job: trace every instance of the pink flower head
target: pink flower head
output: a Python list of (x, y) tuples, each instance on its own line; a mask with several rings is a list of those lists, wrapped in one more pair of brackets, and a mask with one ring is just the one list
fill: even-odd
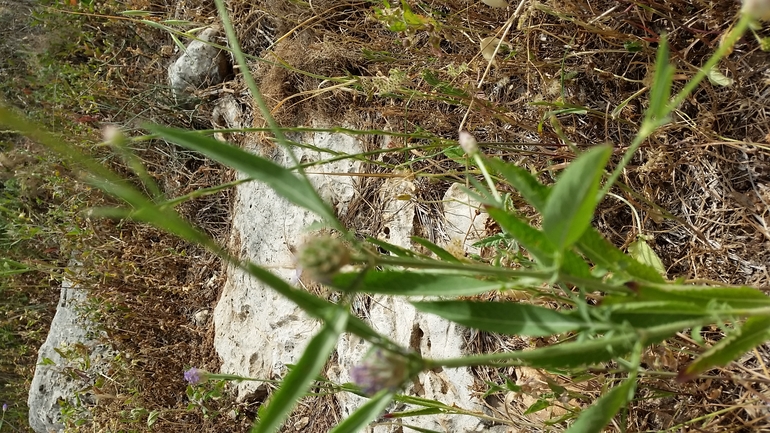
[(408, 374), (407, 362), (404, 358), (389, 352), (385, 352), (379, 348), (370, 352), (359, 365), (355, 366), (351, 371), (351, 376), (355, 384), (359, 386), (363, 392), (369, 395), (374, 394), (383, 389), (389, 389), (394, 390), (398, 389), (407, 378)]
[(198, 369), (194, 367), (184, 372), (184, 377), (186, 381), (192, 385), (196, 385), (200, 383), (205, 382), (208, 378), (209, 373), (207, 371)]

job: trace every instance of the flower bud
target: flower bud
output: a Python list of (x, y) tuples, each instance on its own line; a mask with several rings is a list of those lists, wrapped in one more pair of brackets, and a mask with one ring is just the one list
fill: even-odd
[(359, 365), (355, 366), (351, 371), (351, 376), (355, 384), (361, 388), (368, 395), (372, 395), (383, 389), (389, 389), (394, 391), (399, 388), (409, 375), (408, 361), (403, 357), (380, 349), (376, 349), (369, 352)]
[(741, 11), (741, 13), (748, 15), (755, 20), (760, 21), (770, 21), (770, 0), (743, 0), (743, 5)]
[(308, 271), (313, 278), (320, 282), (328, 282), (339, 270), (350, 262), (350, 253), (347, 247), (342, 240), (326, 235), (316, 237), (309, 240), (300, 250), (297, 259), (299, 266), (304, 270)]
[(466, 131), (460, 131), (459, 136), (459, 143), (464, 152), (469, 156), (475, 155), (478, 151), (478, 146), (475, 137)]
[(198, 369), (194, 367), (184, 372), (184, 377), (186, 381), (192, 385), (195, 385), (206, 382), (210, 373), (204, 370)]

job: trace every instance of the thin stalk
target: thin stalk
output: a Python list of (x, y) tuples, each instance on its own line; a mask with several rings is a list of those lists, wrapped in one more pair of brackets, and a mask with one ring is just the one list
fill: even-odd
[[(745, 34), (753, 20), (748, 14), (742, 14), (738, 22), (733, 29), (729, 32), (716, 51), (696, 74), (677, 94), (666, 107), (664, 118), (679, 107), (685, 99), (700, 83), (717, 63), (731, 52), (735, 43)], [(636, 136), (620, 162), (611, 175), (600, 192), (600, 197), (604, 197), (610, 190), (632, 158), (639, 146), (653, 133), (668, 121), (661, 120), (643, 122)]]

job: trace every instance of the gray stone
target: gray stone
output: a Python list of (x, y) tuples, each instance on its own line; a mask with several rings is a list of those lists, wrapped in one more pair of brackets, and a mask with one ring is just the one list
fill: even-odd
[(87, 292), (67, 280), (63, 280), (59, 303), (46, 340), (39, 350), (37, 365), (31, 385), (28, 399), (30, 428), (39, 433), (61, 432), (65, 430), (61, 420), (61, 409), (64, 402), (76, 411), (78, 417), (89, 418), (88, 407), (93, 402), (91, 397), (86, 391), (93, 383), (93, 379), (106, 365), (104, 358), (110, 348), (99, 345), (92, 336), (87, 323), (81, 318), (80, 311), (87, 301)]
[(207, 42), (214, 43), (219, 33), (219, 28), (214, 27), (203, 30), (186, 48), (185, 52), (173, 63), (169, 66), (168, 71), (169, 82), (175, 97), (182, 99), (190, 95), (191, 91), (220, 83), (224, 80), (228, 69), (228, 62), (225, 53), (218, 48), (214, 47)]

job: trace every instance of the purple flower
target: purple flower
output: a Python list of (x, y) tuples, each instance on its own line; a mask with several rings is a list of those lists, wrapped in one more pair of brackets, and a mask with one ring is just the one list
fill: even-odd
[(355, 384), (359, 386), (365, 394), (372, 395), (383, 389), (389, 389), (394, 390), (398, 389), (407, 378), (408, 374), (407, 362), (404, 358), (389, 352), (386, 352), (380, 349), (376, 349), (368, 354), (360, 364), (354, 367), (351, 371), (351, 376)]
[(184, 379), (192, 385), (196, 385), (200, 383), (205, 382), (208, 378), (209, 373), (207, 371), (199, 369), (194, 367), (184, 372)]
[(5, 402), (2, 406), (2, 412), (6, 412), (8, 409), (8, 404), (6, 403)]

